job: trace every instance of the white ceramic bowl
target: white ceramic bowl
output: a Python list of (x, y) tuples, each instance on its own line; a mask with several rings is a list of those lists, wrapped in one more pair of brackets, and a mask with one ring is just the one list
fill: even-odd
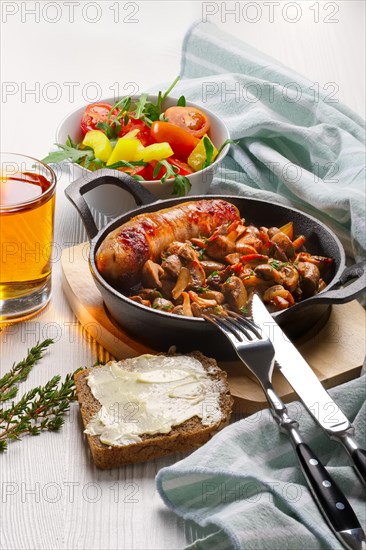
[[(135, 204), (130, 195), (113, 185), (107, 185), (89, 192), (84, 196), (91, 207), (105, 215), (114, 217), (134, 208)], [(212, 165), (188, 176), (192, 186), (189, 195), (199, 195), (206, 194), (215, 172), (229, 150), (228, 144), (220, 154)], [(81, 142), (83, 138), (80, 126), (80, 121), (85, 109), (85, 105), (70, 114), (61, 123), (56, 134), (56, 143), (64, 144), (69, 135), (75, 143)], [(230, 137), (226, 125), (214, 114), (208, 110), (187, 101), (187, 106), (195, 106), (207, 114), (211, 122), (210, 136), (215, 146), (219, 149), (224, 141)], [(172, 198), (173, 183), (170, 179), (163, 184), (159, 181), (145, 181), (140, 183), (159, 199), (165, 199)], [(72, 179), (74, 180), (90, 173), (90, 171), (74, 163), (68, 163)], [(169, 97), (163, 102), (163, 110), (177, 104), (177, 98)], [(100, 102), (114, 104), (115, 98), (100, 99)], [(157, 101), (157, 96), (151, 95), (150, 100)], [(137, 101), (140, 96), (133, 96), (133, 101)]]

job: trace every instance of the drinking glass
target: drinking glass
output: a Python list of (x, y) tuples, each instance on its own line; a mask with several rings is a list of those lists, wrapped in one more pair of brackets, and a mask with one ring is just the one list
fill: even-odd
[(51, 294), (51, 271), (56, 181), (56, 175), (50, 167), (33, 158), (13, 153), (0, 153), (0, 324), (24, 320), (41, 311), (49, 302)]

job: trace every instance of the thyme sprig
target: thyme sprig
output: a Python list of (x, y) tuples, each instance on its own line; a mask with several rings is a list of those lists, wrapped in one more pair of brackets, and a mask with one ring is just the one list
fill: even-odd
[[(69, 373), (62, 383), (59, 375), (55, 376), (43, 386), (38, 386), (25, 393), (16, 404), (13, 400), (9, 406), (4, 406), (0, 410), (0, 452), (4, 452), (8, 448), (8, 441), (19, 440), (25, 435), (38, 435), (43, 431), (57, 431), (64, 423), (65, 413), (69, 410), (71, 401), (75, 399), (74, 373)], [(54, 342), (50, 338), (30, 349), (27, 357), (19, 363), (13, 365), (10, 371), (0, 379), (0, 402), (4, 402), (15, 397), (18, 392), (17, 384), (27, 379), (32, 368), (41, 357), (44, 349)]]
[(9, 372), (4, 375), (0, 380), (0, 403), (15, 398), (18, 392), (18, 387), (15, 385), (26, 380), (34, 365), (39, 361), (42, 356), (44, 351), (49, 345), (53, 343), (53, 339), (47, 339), (28, 350), (28, 356), (18, 363), (13, 365)]

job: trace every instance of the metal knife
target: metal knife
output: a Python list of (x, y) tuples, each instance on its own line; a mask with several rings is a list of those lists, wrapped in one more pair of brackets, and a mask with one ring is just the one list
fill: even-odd
[(358, 446), (354, 438), (354, 428), (347, 418), (324, 388), (312, 369), (275, 321), (261, 300), (253, 300), (252, 309), (253, 320), (258, 324), (273, 343), (276, 354), (276, 365), (298, 395), (308, 411), (331, 439), (337, 440), (343, 445), (353, 462), (354, 468), (362, 482), (366, 486), (366, 451)]

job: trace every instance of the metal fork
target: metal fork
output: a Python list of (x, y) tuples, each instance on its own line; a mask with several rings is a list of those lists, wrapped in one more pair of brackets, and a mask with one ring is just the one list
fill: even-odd
[(281, 432), (286, 433), (290, 439), (298, 459), (304, 476), (313, 497), (320, 510), (333, 532), (345, 547), (354, 550), (366, 549), (366, 541), (365, 534), (349, 502), (321, 462), (308, 445), (304, 443), (298, 430), (298, 422), (289, 417), (286, 406), (276, 393), (271, 383), (275, 360), (275, 350), (270, 340), (253, 321), (231, 312), (229, 316), (204, 315), (205, 319), (215, 325), (229, 339), (241, 361), (249, 368), (260, 384), (270, 405), (272, 414), (280, 428)]

